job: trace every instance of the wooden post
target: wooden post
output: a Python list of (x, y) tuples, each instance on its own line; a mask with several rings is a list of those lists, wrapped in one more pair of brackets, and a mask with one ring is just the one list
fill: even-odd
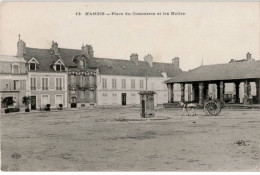
[(225, 86), (224, 88), (224, 82), (222, 81), (220, 81), (220, 92), (219, 90), (220, 96), (220, 100), (223, 104), (224, 102), (224, 90)]
[(196, 100), (196, 93), (195, 89), (196, 89), (194, 82), (192, 85), (192, 101), (195, 102)]
[(188, 100), (189, 102), (192, 101), (191, 96), (191, 92), (192, 94), (191, 89), (191, 84), (188, 84)]
[(200, 82), (199, 85), (199, 104), (203, 104), (204, 99), (204, 95), (203, 91), (204, 87), (204, 83), (202, 82)]
[(168, 92), (168, 103), (173, 103), (174, 99), (173, 101), (173, 94), (174, 96), (173, 91), (173, 85), (175, 84), (167, 84)]
[(183, 83), (179, 84), (181, 85), (181, 102), (184, 102), (185, 100), (185, 84)]
[(217, 85), (217, 99), (220, 99), (220, 82), (219, 82), (215, 85)]
[(248, 89), (249, 85), (248, 87), (248, 81), (245, 81), (244, 84), (244, 104), (247, 105), (248, 103)]
[(260, 79), (257, 79), (256, 82), (256, 100), (259, 105), (260, 103)]
[(235, 103), (240, 103), (239, 91), (240, 87), (238, 86), (240, 86), (240, 82), (236, 81), (238, 82), (235, 82), (235, 92), (236, 96)]
[(204, 95), (204, 99), (207, 99), (208, 97), (209, 88), (209, 84), (208, 83), (204, 83), (204, 87), (203, 91)]

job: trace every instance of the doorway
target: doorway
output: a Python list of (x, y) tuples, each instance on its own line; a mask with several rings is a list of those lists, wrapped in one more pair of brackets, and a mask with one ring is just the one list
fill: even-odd
[(122, 93), (122, 106), (126, 106), (126, 93)]
[(71, 100), (71, 108), (76, 108), (77, 106), (77, 98), (76, 97), (72, 97)]
[(36, 110), (36, 96), (31, 96), (31, 110)]

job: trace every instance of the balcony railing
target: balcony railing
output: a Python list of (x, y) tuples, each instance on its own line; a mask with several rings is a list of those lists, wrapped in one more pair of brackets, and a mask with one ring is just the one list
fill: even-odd
[(48, 90), (50, 88), (46, 87), (42, 87), (42, 90)]
[(36, 89), (35, 85), (34, 87), (30, 87), (31, 90), (36, 90)]
[(62, 90), (62, 87), (56, 87), (56, 90)]

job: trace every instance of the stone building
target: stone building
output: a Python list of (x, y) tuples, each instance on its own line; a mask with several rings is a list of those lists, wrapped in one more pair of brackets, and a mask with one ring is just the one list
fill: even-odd
[(46, 104), (50, 104), (52, 108), (57, 108), (61, 103), (65, 107), (67, 107), (67, 90), (68, 86), (67, 79), (68, 81), (67, 74), (67, 68), (64, 63), (64, 62), (60, 56), (57, 51), (56, 43), (53, 43), (51, 49), (41, 49), (26, 47), (25, 42), (20, 40), (18, 42), (17, 52), (18, 56), (25, 59), (28, 72), (28, 86), (29, 88), (28, 93), (31, 97), (31, 110), (41, 109), (45, 108)]
[[(69, 107), (87, 107), (97, 105), (105, 105), (103, 106), (112, 105), (122, 106), (131, 105), (140, 105), (140, 99), (138, 92), (145, 90), (152, 90), (156, 92), (155, 99), (155, 105), (167, 102), (167, 89), (164, 83), (169, 77), (173, 77), (182, 73), (182, 70), (179, 68), (179, 59), (175, 58), (172, 64), (168, 63), (163, 63), (153, 62), (153, 57), (148, 54), (144, 59), (144, 61), (140, 61), (137, 54), (133, 54), (130, 56), (130, 60), (125, 60), (105, 58), (100, 58), (94, 57), (94, 52), (92, 46), (88, 45), (83, 45), (80, 50), (58, 48), (59, 53), (65, 64), (68, 69), (68, 91), (69, 97), (68, 99)], [(176, 65), (177, 60), (178, 64)]]
[(9, 107), (19, 107), (23, 106), (22, 103), (22, 97), (26, 95), (26, 91), (28, 90), (28, 77), (25, 60), (21, 57), (17, 56), (7, 56), (1, 55), (0, 58), (0, 90), (1, 108), (6, 108), (7, 106), (3, 102), (4, 98), (10, 98), (13, 104), (9, 104)]
[[(43, 49), (27, 47), (25, 42), (19, 39), (17, 46), (17, 59), (23, 62), (23, 71), (25, 74), (27, 93), (32, 98), (31, 107), (32, 110), (45, 108), (46, 104), (50, 104), (52, 108), (57, 108), (61, 103), (63, 107), (78, 108), (84, 108), (97, 105), (101, 106), (114, 105), (121, 106), (136, 105), (140, 105), (140, 98), (138, 92), (147, 90), (155, 92), (155, 105), (162, 104), (167, 102), (167, 88), (164, 82), (170, 78), (174, 77), (183, 73), (179, 66), (179, 57), (172, 59), (172, 63), (164, 63), (154, 62), (152, 55), (149, 54), (144, 57), (143, 61), (139, 59), (136, 53), (130, 55), (129, 60), (104, 58), (94, 57), (94, 51), (91, 45), (82, 45), (81, 49), (73, 49), (59, 48), (57, 42), (52, 42), (50, 49)], [(180, 97), (180, 90), (177, 84), (175, 90), (177, 96)]]
[[(192, 101), (202, 104), (204, 100), (209, 98), (209, 96), (214, 99), (218, 99), (223, 103), (227, 102), (227, 98), (231, 98), (233, 101), (233, 103), (242, 103), (246, 105), (255, 103), (260, 104), (260, 61), (252, 59), (250, 53), (248, 53), (246, 59), (238, 60), (231, 60), (229, 63), (225, 64), (207, 65), (196, 68), (181, 75), (166, 81), (168, 88), (168, 102), (171, 103), (175, 101), (174, 98), (175, 94), (174, 93), (173, 88), (175, 84), (180, 84), (181, 88), (181, 98), (184, 102), (185, 92), (185, 85), (190, 84), (192, 85)], [(230, 94), (230, 97), (226, 96)], [(229, 89), (229, 92), (226, 91)]]

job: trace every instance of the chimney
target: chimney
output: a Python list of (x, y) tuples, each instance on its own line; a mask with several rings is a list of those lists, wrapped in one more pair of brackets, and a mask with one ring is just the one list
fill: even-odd
[(94, 52), (92, 46), (90, 45), (86, 45), (88, 44), (84, 45), (84, 43), (81, 48), (82, 54), (86, 56), (87, 57), (91, 57), (91, 59), (94, 55)]
[(179, 69), (180, 68), (179, 61), (179, 59), (180, 58), (176, 57), (172, 59), (172, 64), (176, 65)]
[(89, 47), (89, 54), (92, 59), (94, 55), (94, 53), (93, 48), (90, 44)]
[(130, 60), (134, 62), (135, 62), (136, 65), (138, 65), (138, 54), (136, 53), (132, 53), (130, 56)]
[(21, 58), (22, 58), (25, 52), (26, 43), (24, 41), (20, 40), (20, 37), (17, 44), (17, 56)]
[(153, 67), (153, 57), (149, 54), (144, 57), (144, 61), (148, 63), (150, 67)]
[(59, 55), (58, 47), (58, 43), (53, 41), (52, 42), (52, 49), (55, 55)]
[(248, 51), (247, 56), (247, 60), (250, 60), (251, 59), (251, 55)]

